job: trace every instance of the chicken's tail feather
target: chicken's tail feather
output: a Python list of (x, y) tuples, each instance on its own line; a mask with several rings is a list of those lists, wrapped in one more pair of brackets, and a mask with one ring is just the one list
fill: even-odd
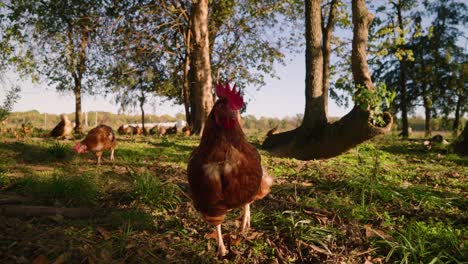
[(260, 187), (254, 199), (256, 200), (264, 198), (270, 191), (271, 187), (272, 186), (274, 182), (274, 178), (270, 175), (269, 175), (265, 169), (266, 168), (262, 168), (263, 170), (263, 174), (261, 182)]
[(220, 224), (224, 222), (225, 215), (213, 216), (203, 215), (204, 220), (209, 223), (215, 225), (216, 225)]

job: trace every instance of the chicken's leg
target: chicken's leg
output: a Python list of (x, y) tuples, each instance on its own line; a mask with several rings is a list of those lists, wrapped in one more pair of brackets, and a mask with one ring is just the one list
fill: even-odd
[(111, 153), (110, 160), (113, 161), (114, 161), (114, 149), (111, 149)]
[(223, 239), (221, 231), (221, 224), (220, 224), (216, 226), (217, 240), (218, 253), (217, 253), (219, 257), (224, 257), (227, 253), (227, 251), (223, 241)]
[(96, 152), (96, 155), (98, 159), (97, 164), (97, 165), (101, 165), (101, 160), (102, 152)]
[(243, 208), (243, 215), (241, 228), (240, 233), (242, 234), (246, 232), (250, 227), (250, 204), (245, 204)]

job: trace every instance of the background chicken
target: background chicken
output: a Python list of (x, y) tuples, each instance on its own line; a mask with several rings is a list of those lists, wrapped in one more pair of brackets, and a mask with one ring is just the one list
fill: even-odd
[(260, 156), (255, 147), (248, 143), (239, 123), (239, 111), (243, 106), (243, 101), (240, 92), (236, 92), (235, 86), (231, 91), (228, 82), (225, 86), (218, 84), (216, 88), (216, 93), (219, 97), (207, 119), (200, 144), (193, 152), (190, 158), (188, 166), (188, 179), (195, 208), (200, 211), (205, 221), (216, 226), (218, 250), (218, 256), (223, 256), (227, 253), (223, 241), (221, 230), (221, 226), (228, 210), (243, 207), (243, 214), (241, 228), (241, 233), (245, 232), (250, 225), (250, 205), (254, 200), (262, 198), (267, 195), (273, 182), (272, 178), (263, 173)]
[(189, 136), (191, 135), (191, 131), (190, 126), (187, 125), (183, 127), (182, 130), (182, 131), (185, 136)]
[(61, 116), (61, 120), (53, 129), (48, 135), (48, 136), (56, 138), (62, 137), (64, 138), (71, 135), (72, 129), (73, 131), (73, 126), (72, 124), (66, 115), (62, 114)]
[(94, 152), (98, 159), (97, 163), (99, 166), (101, 162), (101, 158), (103, 151), (107, 150), (111, 150), (110, 160), (113, 161), (114, 159), (114, 151), (117, 143), (116, 140), (115, 135), (111, 127), (102, 124), (89, 131), (89, 132), (83, 141), (77, 143), (74, 148), (75, 151), (80, 154), (89, 151)]

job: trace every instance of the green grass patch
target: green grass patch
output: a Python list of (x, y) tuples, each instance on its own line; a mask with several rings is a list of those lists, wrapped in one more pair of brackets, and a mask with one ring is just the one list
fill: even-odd
[(431, 220), (427, 222), (415, 221), (411, 221), (403, 226), (392, 232), (392, 238), (387, 240), (379, 240), (377, 244), (382, 246), (388, 250), (386, 261), (393, 259), (400, 263), (461, 263), (467, 259), (466, 253), (468, 249), (465, 242), (466, 235), (466, 228), (464, 231), (455, 227), (450, 224), (438, 221)]
[(181, 200), (180, 199), (178, 191), (178, 186), (171, 183), (163, 180), (156, 175), (148, 171), (146, 171), (139, 173), (132, 169), (131, 176), (134, 181), (134, 188), (133, 194), (134, 198), (142, 202), (160, 210), (165, 211), (170, 210), (174, 210)]
[(17, 187), (18, 191), (26, 195), (30, 195), (49, 204), (58, 204), (64, 206), (85, 206), (94, 205), (96, 202), (99, 194), (99, 190), (93, 177), (88, 175), (71, 176), (59, 173), (52, 173), (51, 175), (43, 177), (26, 177), (17, 181)]

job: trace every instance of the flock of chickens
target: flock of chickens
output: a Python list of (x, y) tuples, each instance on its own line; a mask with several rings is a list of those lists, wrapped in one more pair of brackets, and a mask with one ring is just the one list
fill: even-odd
[[(118, 128), (117, 132), (121, 135), (157, 135), (162, 136), (166, 135), (175, 134), (177, 133), (177, 126), (169, 127), (159, 126), (155, 126), (150, 129), (142, 128), (137, 125), (138, 126), (134, 126), (128, 125), (129, 126), (122, 125)], [(187, 136), (191, 136), (191, 132), (190, 127), (186, 126), (182, 128), (182, 132)]]
[[(269, 176), (261, 165), (261, 157), (255, 147), (248, 143), (240, 125), (240, 116), (239, 111), (244, 105), (242, 96), (235, 86), (231, 89), (229, 83), (216, 85), (216, 94), (218, 98), (206, 121), (199, 146), (191, 153), (188, 163), (187, 174), (193, 203), (195, 208), (199, 211), (206, 222), (215, 226), (218, 250), (217, 254), (220, 258), (226, 255), (227, 251), (223, 241), (221, 226), (227, 213), (233, 208), (243, 208), (241, 228), (239, 233), (244, 234), (250, 226), (250, 206), (254, 201), (262, 198), (268, 194), (273, 183), (273, 178)], [(89, 131), (85, 139), (75, 145), (74, 149), (77, 153), (94, 152), (100, 165), (103, 151), (111, 150), (111, 161), (114, 160), (114, 153), (117, 143), (115, 135), (111, 127), (101, 124)], [(60, 123), (48, 135), (54, 137), (62, 137), (71, 133), (73, 126), (66, 116), (62, 114)], [(119, 134), (134, 134), (145, 133), (137, 128), (129, 126), (125, 127), (121, 126), (118, 130)], [(156, 131), (160, 134), (171, 133), (170, 128), (164, 131)], [(183, 129), (184, 134), (190, 133), (190, 129)]]

